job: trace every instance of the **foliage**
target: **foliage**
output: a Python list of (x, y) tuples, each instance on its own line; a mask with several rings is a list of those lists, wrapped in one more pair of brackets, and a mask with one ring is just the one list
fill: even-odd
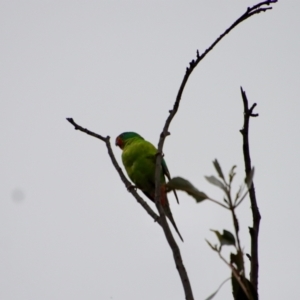
[[(245, 299), (257, 300), (257, 294), (252, 284), (245, 276), (244, 254), (240, 244), (238, 219), (236, 215), (236, 209), (246, 197), (252, 185), (254, 174), (254, 168), (252, 168), (250, 173), (245, 177), (244, 182), (240, 186), (234, 197), (232, 194), (232, 184), (236, 174), (235, 172), (236, 166), (233, 166), (228, 173), (228, 179), (226, 179), (217, 158), (213, 162), (214, 166), (219, 178), (213, 175), (205, 177), (209, 183), (221, 189), (224, 193), (224, 199), (225, 204), (217, 200), (212, 199), (205, 193), (199, 190), (189, 181), (180, 177), (172, 178), (167, 184), (167, 188), (169, 192), (173, 190), (183, 191), (192, 197), (193, 197), (197, 204), (205, 200), (209, 200), (221, 206), (230, 212), (233, 220), (234, 234), (227, 229), (223, 229), (222, 234), (220, 231), (211, 229), (215, 234), (218, 240), (218, 244), (213, 244), (207, 240), (206, 241), (212, 250), (218, 253), (219, 257), (231, 268), (231, 280), (234, 299), (242, 300)], [(229, 261), (225, 259), (222, 254), (222, 246), (233, 246), (235, 252), (231, 252)], [(206, 299), (212, 299), (217, 293), (222, 285), (218, 288), (219, 289)]]

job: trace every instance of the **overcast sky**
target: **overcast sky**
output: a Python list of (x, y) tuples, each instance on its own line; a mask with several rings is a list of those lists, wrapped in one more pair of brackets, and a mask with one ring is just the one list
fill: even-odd
[[(183, 289), (168, 245), (161, 230), (127, 191), (111, 163), (103, 142), (73, 129), (65, 117), (72, 117), (81, 125), (105, 136), (110, 134), (113, 145), (116, 136), (124, 131), (135, 131), (156, 145), (169, 110), (173, 104), (188, 63), (195, 58), (197, 48), (201, 53), (255, 1), (212, 0), (186, 1), (1, 1), (0, 6), (0, 99), (1, 103), (0, 118), (1, 133), (0, 164), (0, 300), (58, 300), (63, 299), (138, 300), (184, 300)], [(218, 157), (225, 173), (236, 163), (238, 173), (234, 187), (238, 187), (244, 176), (241, 129), (243, 121), (243, 109), (240, 86), (246, 90), (249, 101), (259, 103), (255, 109), (260, 116), (250, 121), (250, 139), (252, 162), (256, 168), (255, 181), (258, 202), (262, 217), (259, 246), (260, 254), (259, 291), (262, 299), (299, 299), (299, 248), (300, 220), (299, 180), (300, 126), (299, 115), (300, 41), (300, 1), (282, 0), (270, 11), (252, 17), (233, 30), (199, 65), (188, 82), (177, 114), (171, 125), (164, 149), (165, 157), (172, 175), (185, 177), (212, 197), (222, 200), (222, 192), (208, 183), (203, 176), (215, 174), (211, 161)], [(173, 214), (185, 242), (178, 241), (191, 282), (195, 298), (201, 300), (211, 294), (223, 280), (230, 276), (230, 270), (206, 244), (205, 238), (215, 243), (217, 239), (209, 229), (232, 230), (231, 214), (210, 202), (198, 204), (185, 194), (179, 192), (180, 206), (169, 196)], [(251, 224), (250, 204), (248, 198), (237, 210), (241, 228), (241, 244), (249, 252), (248, 228)], [(229, 281), (215, 299), (232, 299)], [(120, 149), (113, 147), (115, 154), (121, 165)], [(228, 258), (229, 247), (223, 251)]]

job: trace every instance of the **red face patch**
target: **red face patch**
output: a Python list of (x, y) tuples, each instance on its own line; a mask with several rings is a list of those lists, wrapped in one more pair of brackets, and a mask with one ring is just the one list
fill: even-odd
[(122, 150), (124, 145), (124, 144), (121, 138), (120, 137), (119, 135), (116, 139), (116, 143), (115, 141), (116, 146), (119, 146)]

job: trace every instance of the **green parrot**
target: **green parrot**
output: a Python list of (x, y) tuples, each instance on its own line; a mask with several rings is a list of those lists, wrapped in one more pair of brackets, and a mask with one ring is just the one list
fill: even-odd
[[(155, 168), (157, 149), (153, 145), (138, 134), (134, 132), (125, 132), (116, 137), (116, 146), (119, 146), (123, 150), (122, 155), (122, 161), (128, 175), (131, 180), (135, 185), (138, 188), (151, 200), (155, 203)], [(170, 181), (170, 174), (164, 159), (162, 159), (161, 165), (162, 165), (160, 178), (161, 188), (161, 204), (166, 215), (172, 224), (182, 241), (183, 240), (176, 225), (171, 212), (167, 196), (165, 182), (166, 184), (165, 175)], [(175, 190), (174, 193), (178, 203), (179, 203)]]

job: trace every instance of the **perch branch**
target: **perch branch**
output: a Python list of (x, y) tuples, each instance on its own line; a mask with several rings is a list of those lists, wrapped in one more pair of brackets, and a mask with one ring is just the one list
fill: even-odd
[(78, 130), (83, 132), (98, 139), (99, 139), (105, 143), (108, 151), (108, 154), (110, 158), (112, 163), (119, 175), (122, 181), (129, 192), (133, 195), (136, 200), (146, 211), (152, 218), (160, 224), (160, 220), (158, 216), (151, 208), (139, 195), (135, 189), (131, 188), (132, 186), (131, 182), (127, 179), (122, 170), (118, 164), (113, 153), (110, 142), (110, 136), (104, 137), (78, 125), (72, 118), (67, 118), (67, 121), (71, 123), (74, 127), (75, 130)]

